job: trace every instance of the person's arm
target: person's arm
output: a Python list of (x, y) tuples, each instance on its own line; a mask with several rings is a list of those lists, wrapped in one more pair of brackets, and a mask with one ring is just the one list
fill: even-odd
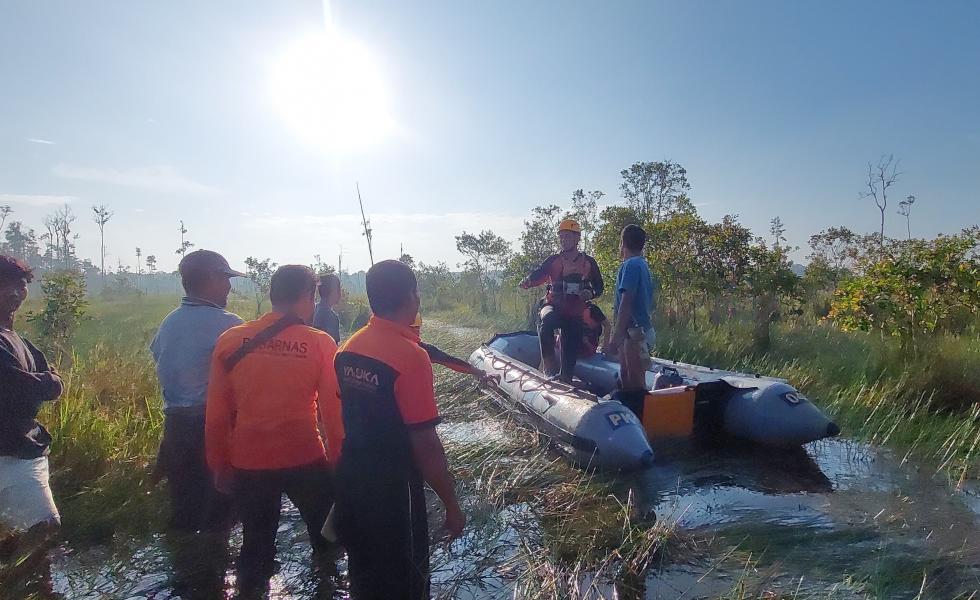
[(605, 349), (609, 347), (612, 328), (612, 323), (607, 319), (603, 319), (601, 326), (601, 347)]
[(593, 257), (586, 255), (587, 260), (590, 262), (591, 268), (590, 282), (592, 289), (592, 297), (595, 298), (601, 296), (604, 290), (604, 281), (597, 263)]
[(424, 479), (440, 498), (446, 508), (446, 520), (445, 527), (450, 539), (458, 537), (462, 532), (465, 522), (465, 518), (459, 505), (454, 486), (455, 482), (449, 471), (444, 449), (434, 426), (429, 426), (410, 430), (410, 440), (414, 461)]
[(437, 494), (446, 508), (446, 529), (451, 540), (461, 534), (465, 521), (455, 493), (453, 478), (449, 471), (443, 446), (434, 427), (440, 422), (434, 394), (434, 385), (431, 364), (424, 355), (420, 355), (416, 362), (402, 370), (395, 383), (395, 396), (402, 418), (408, 429), (414, 463), (425, 480)]
[(553, 267), (553, 263), (557, 256), (552, 256), (547, 259), (535, 270), (524, 279), (519, 285), (521, 288), (526, 289), (539, 286), (547, 282), (551, 276)]
[(432, 363), (439, 364), (460, 373), (467, 374), (474, 374), (474, 368), (470, 364), (463, 360), (447, 353), (435, 346), (421, 341), (419, 344), (427, 353)]
[(615, 323), (612, 338), (609, 346), (611, 353), (615, 354), (618, 350), (619, 346), (625, 339), (627, 331), (633, 321), (633, 306), (636, 301), (636, 294), (639, 284), (640, 271), (630, 265), (626, 265), (620, 285), (621, 299), (615, 315)]
[(211, 359), (206, 405), (205, 440), (207, 463), (215, 478), (216, 486), (222, 491), (227, 491), (227, 486), (231, 471), (231, 442), (235, 415), (233, 391), (229, 374), (224, 367), (225, 352), (220, 337)]
[(317, 392), (317, 401), (326, 442), (326, 447), (328, 460), (335, 468), (339, 461), (344, 435), (341, 401), (339, 395), (339, 388), (334, 363), (337, 348), (336, 344), (328, 337), (322, 337), (320, 343), (323, 357)]
[(44, 367), (44, 371), (31, 372), (24, 370), (14, 354), (6, 347), (0, 345), (0, 398), (11, 415), (34, 417), (44, 401), (55, 400), (63, 391), (63, 384), (59, 375), (49, 369), (40, 352), (27, 345), (28, 349), (34, 354), (36, 364), (39, 354), (42, 361), (39, 366)]

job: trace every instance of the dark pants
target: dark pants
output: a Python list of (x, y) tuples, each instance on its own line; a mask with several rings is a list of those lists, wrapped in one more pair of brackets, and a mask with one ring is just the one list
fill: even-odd
[(562, 333), (560, 376), (563, 380), (570, 381), (573, 375), (578, 356), (580, 343), (584, 334), (585, 324), (581, 317), (564, 314), (553, 306), (545, 305), (540, 311), (539, 337), (542, 357), (542, 361), (547, 365), (554, 364), (555, 330), (560, 329)]
[(274, 573), (275, 543), (280, 517), (282, 493), (286, 495), (298, 509), (306, 525), (314, 551), (322, 551), (329, 545), (320, 533), (333, 501), (333, 489), (331, 471), (325, 459), (314, 463), (292, 468), (268, 470), (235, 470), (235, 493), (243, 528), (243, 541), (239, 562), (239, 576), (243, 586), (265, 583)]
[(366, 471), (349, 470), (345, 477), (343, 465), (338, 477), (337, 529), (340, 540), (347, 550), (351, 596), (356, 600), (420, 600), (430, 598), (429, 547), (428, 525), (424, 489), (421, 478), (413, 477), (399, 481), (373, 477)]
[(165, 417), (163, 438), (161, 442), (158, 459), (158, 468), (167, 479), (171, 504), (171, 516), (169, 527), (173, 530), (184, 532), (206, 531), (220, 531), (230, 527), (232, 520), (232, 497), (217, 491), (214, 487), (212, 475), (206, 464), (204, 431), (205, 419), (203, 414), (167, 413)]

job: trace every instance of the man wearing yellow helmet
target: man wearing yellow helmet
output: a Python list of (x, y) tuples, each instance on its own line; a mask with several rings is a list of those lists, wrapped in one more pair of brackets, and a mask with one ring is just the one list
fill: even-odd
[[(584, 324), (582, 318), (587, 302), (601, 295), (603, 288), (603, 280), (598, 266), (594, 258), (579, 251), (578, 247), (581, 235), (581, 226), (572, 219), (565, 219), (559, 224), (558, 233), (561, 251), (545, 260), (543, 264), (520, 283), (520, 288), (527, 289), (548, 283), (548, 289), (540, 315), (539, 334), (543, 370), (550, 375), (557, 373), (561, 380), (571, 382), (579, 350), (578, 344), (583, 335)], [(560, 369), (555, 365), (555, 329), (561, 329), (563, 341)]]

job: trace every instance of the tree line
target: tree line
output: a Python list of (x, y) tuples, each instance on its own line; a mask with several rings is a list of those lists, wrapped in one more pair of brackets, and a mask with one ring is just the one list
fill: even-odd
[(609, 286), (619, 264), (619, 232), (629, 223), (641, 224), (648, 233), (646, 257), (659, 280), (658, 318), (667, 326), (713, 324), (739, 319), (751, 321), (757, 348), (768, 348), (772, 323), (781, 319), (823, 320), (845, 330), (878, 331), (901, 338), (903, 348), (914, 352), (918, 337), (938, 330), (959, 332), (975, 324), (980, 306), (980, 227), (973, 225), (956, 234), (924, 239), (911, 237), (911, 209), (917, 198), (909, 193), (899, 204), (898, 214), (906, 220), (907, 239), (892, 239), (883, 235), (890, 197), (901, 176), (895, 157), (887, 156), (869, 167), (864, 189), (857, 196), (873, 203), (880, 215), (876, 233), (858, 234), (843, 226), (831, 227), (810, 236), (806, 270), (789, 258), (799, 248), (788, 245), (782, 220), (774, 215), (767, 237), (755, 235), (733, 213), (711, 223), (694, 208), (686, 169), (675, 161), (637, 162), (620, 172), (619, 198), (612, 202), (601, 190), (575, 189), (566, 205), (550, 204), (533, 208), (518, 241), (512, 245), (493, 231), (463, 232), (456, 237), (457, 249), (465, 259), (459, 273), (444, 263), (415, 265), (425, 305), (441, 309), (464, 304), (485, 313), (530, 311), (541, 292), (516, 290), (516, 283), (558, 248), (555, 231), (561, 218), (573, 217), (582, 225), (582, 249), (595, 257)]

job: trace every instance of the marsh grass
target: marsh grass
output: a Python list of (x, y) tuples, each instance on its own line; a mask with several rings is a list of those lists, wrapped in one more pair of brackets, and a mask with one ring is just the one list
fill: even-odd
[[(515, 415), (495, 405), (490, 396), (478, 394), (469, 378), (437, 368), (437, 390), (442, 414), (452, 425), (489, 417), (497, 434), (485, 439), (457, 440), (452, 436), (445, 436), (448, 457), (462, 488), (472, 528), (459, 549), (470, 557), (466, 569), (453, 571), (453, 552), (436, 555), (436, 568), (453, 573), (440, 584), (440, 597), (453, 598), (462, 589), (492, 589), (494, 581), (508, 583), (500, 594), (520, 598), (583, 598), (609, 585), (628, 586), (630, 581), (640, 578), (651, 563), (676, 542), (670, 526), (642, 519), (633, 495), (614, 477), (575, 468), (549, 447), (547, 440)], [(423, 331), (423, 338), (463, 357), (487, 337), (486, 326), (461, 331), (454, 318), (452, 328), (438, 318)]]
[(954, 484), (980, 475), (980, 343), (975, 337), (935, 336), (916, 357), (902, 357), (896, 341), (865, 334), (844, 334), (821, 324), (807, 327), (781, 326), (773, 337), (773, 348), (762, 354), (753, 349), (748, 332), (738, 324), (724, 326), (660, 331), (657, 352), (664, 358), (786, 378), (834, 416), (846, 436), (897, 449), (907, 459), (923, 459), (936, 465), (937, 472), (945, 474)]
[[(466, 590), (485, 590), (481, 597), (554, 598), (608, 597), (611, 588), (622, 598), (640, 598), (645, 572), (668, 561), (706, 552), (706, 541), (640, 517), (633, 495), (613, 478), (575, 469), (549, 448), (544, 439), (479, 391), (468, 377), (436, 367), (437, 396), (448, 427), (486, 419), (492, 436), (447, 440), (447, 454), (460, 483), (470, 525), (466, 537), (449, 547), (438, 546), (432, 558), (439, 596), (451, 599)], [(146, 536), (161, 529), (166, 509), (164, 489), (153, 480), (152, 469), (162, 426), (161, 399), (147, 346), (161, 319), (176, 305), (176, 298), (155, 297), (115, 303), (97, 302), (75, 337), (75, 352), (65, 372), (68, 384), (63, 399), (46, 407), (40, 417), (55, 437), (51, 452), (52, 481), (64, 518), (64, 534), (72, 545)], [(658, 351), (665, 357), (786, 377), (835, 415), (847, 435), (898, 448), (910, 458), (929, 458), (953, 483), (977, 476), (980, 447), (980, 413), (976, 407), (953, 411), (936, 400), (935, 380), (956, 380), (959, 367), (931, 367), (924, 361), (918, 373), (891, 365), (888, 345), (820, 329), (778, 332), (773, 348), (763, 355), (753, 351), (738, 327), (662, 332)], [(876, 580), (841, 581), (841, 595), (773, 592), (777, 566), (765, 563), (756, 550), (725, 553), (724, 568), (744, 568), (744, 575), (734, 584), (729, 598), (888, 597), (875, 594)], [(455, 313), (427, 315), (422, 338), (464, 358), (492, 332), (524, 328), (519, 319), (497, 320), (468, 311), (459, 319)], [(930, 359), (938, 364), (944, 354), (975, 370), (975, 344), (952, 340), (945, 352)], [(248, 319), (251, 305), (231, 306)], [(793, 589), (782, 580), (778, 589)]]

